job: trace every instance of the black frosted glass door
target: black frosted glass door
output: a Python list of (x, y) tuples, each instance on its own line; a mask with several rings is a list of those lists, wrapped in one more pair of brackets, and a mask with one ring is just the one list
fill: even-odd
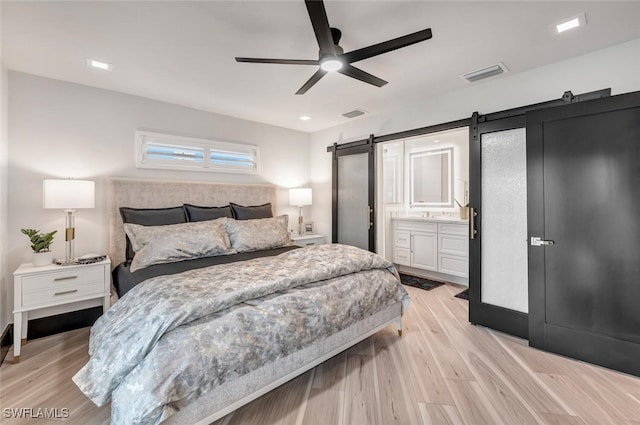
[(333, 167), (333, 242), (356, 246), (374, 252), (375, 249), (374, 184), (374, 146), (371, 140), (366, 145), (334, 150)]
[(470, 163), (471, 191), (470, 196), (472, 237), (470, 241), (469, 318), (470, 322), (526, 338), (528, 331), (527, 247), (526, 136), (524, 114), (513, 117), (480, 122), (474, 128), (470, 141)]

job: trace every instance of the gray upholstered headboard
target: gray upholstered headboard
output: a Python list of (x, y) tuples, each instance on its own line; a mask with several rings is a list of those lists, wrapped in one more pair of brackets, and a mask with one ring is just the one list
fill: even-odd
[(107, 200), (109, 231), (109, 249), (108, 253), (113, 267), (124, 261), (126, 243), (123, 223), (119, 211), (119, 207), (146, 208), (158, 208), (179, 206), (185, 203), (203, 206), (225, 206), (231, 202), (242, 205), (260, 205), (270, 201), (275, 208), (276, 202), (276, 187), (272, 185), (258, 185), (229, 183), (186, 182), (126, 179), (113, 178), (108, 181)]

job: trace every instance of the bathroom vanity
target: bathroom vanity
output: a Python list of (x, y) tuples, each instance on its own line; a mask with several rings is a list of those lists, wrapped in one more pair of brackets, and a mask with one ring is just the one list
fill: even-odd
[(437, 218), (405, 217), (392, 218), (392, 250), (393, 260), (399, 271), (434, 279), (452, 282), (468, 286), (469, 253), (468, 234), (468, 221), (453, 217), (442, 216)]

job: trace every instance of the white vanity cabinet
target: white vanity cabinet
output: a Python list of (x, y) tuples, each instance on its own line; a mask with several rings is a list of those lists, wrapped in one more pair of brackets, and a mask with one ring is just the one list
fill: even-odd
[(468, 284), (468, 221), (419, 218), (393, 218), (392, 222), (393, 238), (393, 261), (398, 267), (400, 271), (412, 271), (416, 274), (422, 274), (428, 277), (464, 284)]

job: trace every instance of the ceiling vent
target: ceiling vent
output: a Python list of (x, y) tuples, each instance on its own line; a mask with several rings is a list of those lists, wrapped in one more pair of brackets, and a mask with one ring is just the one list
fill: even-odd
[(497, 64), (493, 65), (477, 70), (464, 74), (460, 76), (469, 82), (473, 82), (490, 77), (504, 73), (509, 71), (507, 67), (502, 63)]
[(341, 115), (347, 118), (354, 118), (365, 114), (367, 112), (365, 111), (357, 109), (354, 110), (343, 114)]

